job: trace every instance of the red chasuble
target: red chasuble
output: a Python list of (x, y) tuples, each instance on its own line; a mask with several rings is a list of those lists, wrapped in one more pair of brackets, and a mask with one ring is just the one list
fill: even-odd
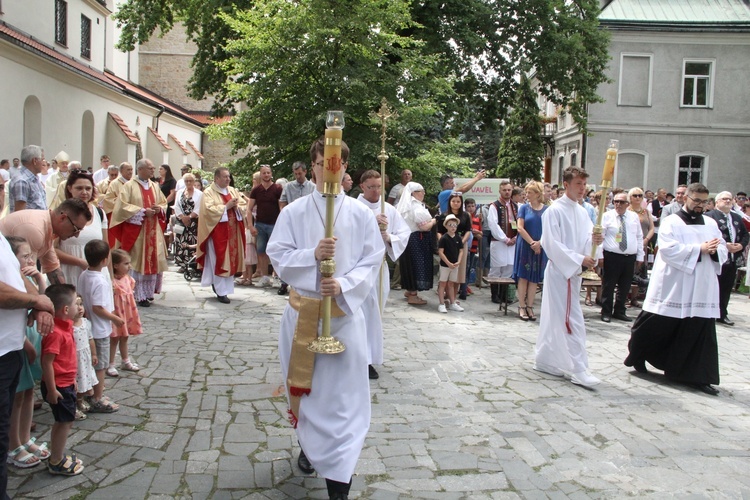
[(139, 236), (143, 233), (143, 240), (142, 238), (144, 266), (142, 274), (147, 275), (159, 274), (158, 247), (157, 238), (162, 237), (166, 224), (165, 215), (159, 206), (156, 205), (154, 195), (151, 189), (146, 189), (138, 182), (142, 198), (144, 208), (149, 208), (154, 207), (159, 211), (157, 216), (153, 217), (144, 217), (142, 225), (132, 224), (128, 222), (123, 222), (120, 234), (117, 236), (121, 243), (121, 248), (129, 253)]
[[(213, 242), (216, 259), (214, 274), (218, 276), (230, 277), (243, 270), (244, 264), (240, 256), (240, 250), (245, 248), (245, 233), (244, 222), (237, 219), (237, 214), (236, 209), (227, 210), (228, 221), (224, 222), (219, 222), (214, 228), (210, 235)], [(220, 194), (222, 201), (226, 205), (232, 198), (231, 192), (227, 194)], [(205, 252), (200, 259), (201, 268), (204, 264), (205, 258)], [(206, 251), (205, 245), (208, 240), (207, 238), (202, 245), (202, 251)], [(236, 237), (237, 234), (241, 235), (241, 239)]]

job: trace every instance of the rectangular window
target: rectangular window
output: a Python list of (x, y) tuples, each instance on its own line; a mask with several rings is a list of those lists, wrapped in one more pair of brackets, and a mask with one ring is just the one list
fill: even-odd
[(712, 107), (713, 89), (713, 81), (714, 61), (710, 60), (685, 60), (683, 66), (683, 74), (682, 97), (681, 103), (683, 107), (701, 107), (708, 108)]
[(55, 5), (55, 42), (64, 46), (67, 46), (67, 2), (63, 0), (56, 0)]
[(91, 20), (85, 16), (81, 14), (81, 57), (87, 59), (91, 59)]
[(638, 54), (622, 53), (621, 58), (618, 94), (618, 105), (623, 106), (651, 106), (652, 78), (653, 67), (652, 62), (653, 56), (650, 54)]
[(678, 184), (686, 184), (688, 185), (695, 182), (702, 182), (702, 174), (705, 158), (700, 156), (693, 156), (688, 155), (684, 156), (680, 156), (678, 162)]

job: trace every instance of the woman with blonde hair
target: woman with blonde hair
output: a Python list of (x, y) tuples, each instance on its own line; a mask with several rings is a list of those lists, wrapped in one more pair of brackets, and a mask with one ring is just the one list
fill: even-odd
[[(655, 232), (655, 228), (653, 220), (648, 210), (643, 207), (644, 191), (639, 187), (633, 187), (628, 192), (628, 197), (630, 204), (629, 209), (637, 214), (639, 218), (644, 236), (643, 241), (645, 257), (643, 261), (640, 265), (640, 269), (637, 269), (635, 275), (640, 277), (643, 281), (647, 279), (648, 258), (650, 243), (654, 236)], [(631, 306), (638, 306), (636, 298), (634, 296), (631, 300)]]
[(517, 281), (517, 289), (519, 304), (519, 316), (523, 321), (536, 320), (533, 308), (538, 283), (542, 282), (547, 261), (547, 257), (541, 246), (542, 226), (542, 215), (548, 207), (544, 202), (544, 187), (542, 183), (537, 181), (530, 181), (525, 187), (525, 191), (528, 202), (520, 207), (516, 220), (518, 233), (520, 238), (517, 242), (513, 273), (512, 277)]

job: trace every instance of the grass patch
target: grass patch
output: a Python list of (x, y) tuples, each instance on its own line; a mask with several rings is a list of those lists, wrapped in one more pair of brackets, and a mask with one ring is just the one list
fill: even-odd
[(450, 469), (448, 470), (438, 470), (436, 473), (437, 476), (462, 476), (472, 474), (477, 474), (480, 472), (476, 469)]
[(97, 484), (93, 484), (81, 490), (77, 493), (75, 495), (71, 496), (69, 500), (84, 500), (97, 489)]

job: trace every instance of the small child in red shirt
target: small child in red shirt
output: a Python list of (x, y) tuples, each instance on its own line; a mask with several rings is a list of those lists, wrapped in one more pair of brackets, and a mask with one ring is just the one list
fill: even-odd
[(85, 469), (75, 455), (63, 455), (68, 435), (75, 419), (76, 407), (76, 390), (75, 381), (77, 369), (76, 345), (73, 333), (73, 322), (79, 311), (75, 286), (67, 284), (57, 284), (46, 288), (45, 293), (53, 303), (55, 310), (54, 327), (52, 332), (42, 339), (42, 375), (41, 389), (42, 395), (51, 407), (55, 422), (52, 427), (51, 438), (50, 457), (48, 461), (48, 471), (53, 474), (72, 476), (80, 474)]

